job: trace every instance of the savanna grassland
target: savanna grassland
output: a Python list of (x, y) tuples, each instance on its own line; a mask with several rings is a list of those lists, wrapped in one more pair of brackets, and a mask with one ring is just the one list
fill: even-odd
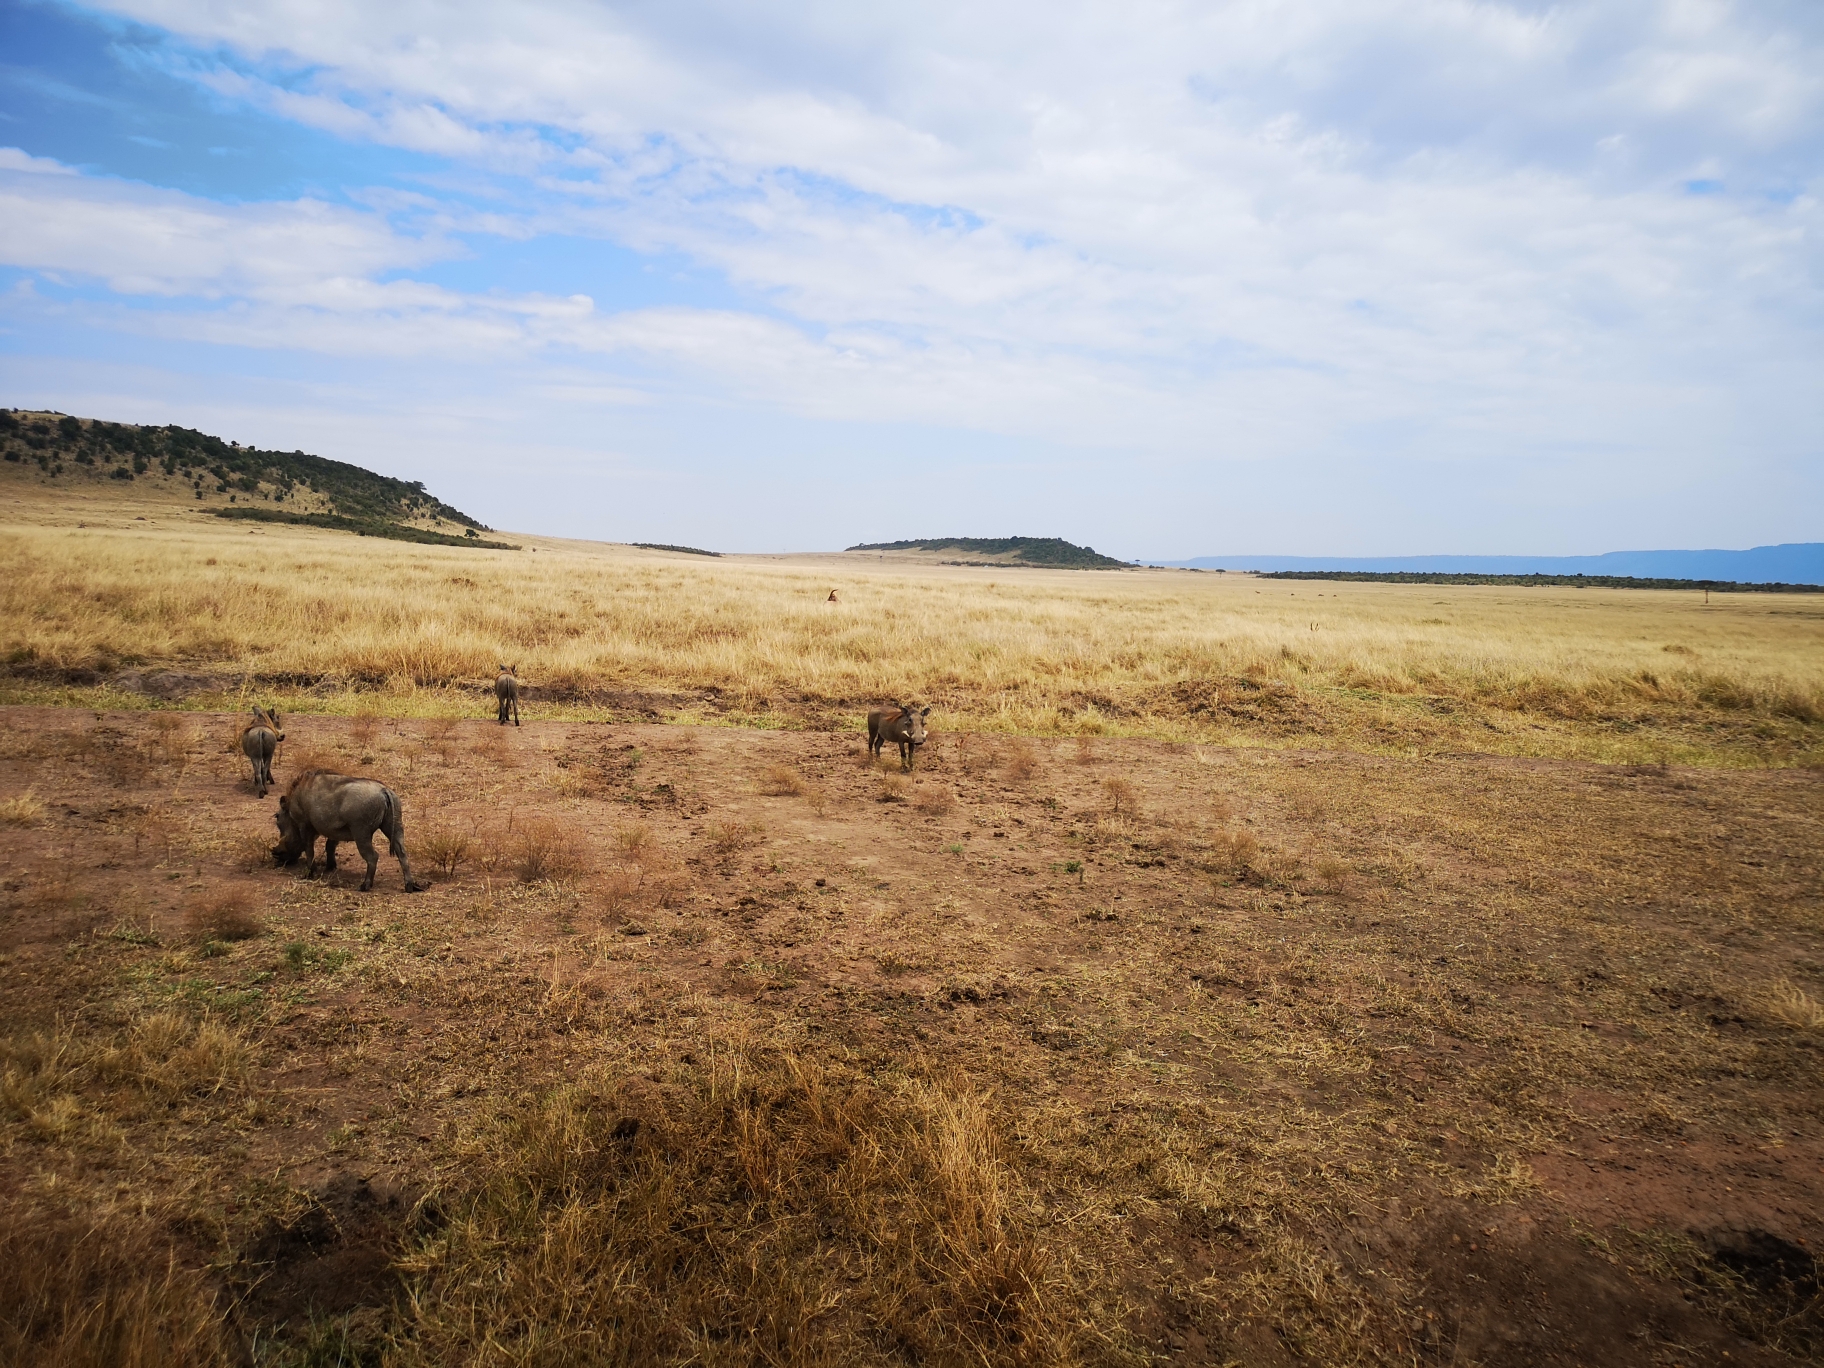
[[(716, 560), (530, 540), (520, 554), (397, 545), (314, 531), (222, 526), (162, 503), (34, 501), (0, 529), (7, 700), (0, 757), (0, 1362), (63, 1364), (1794, 1364), (1824, 1355), (1815, 1249), (1824, 1235), (1824, 817), (1817, 601), (1627, 592), (1269, 586), (1238, 577), (961, 570), (859, 559)], [(398, 791), (420, 893), (407, 895), (383, 841), (377, 889), (358, 893), (359, 861), (312, 881), (270, 863), (273, 802), (253, 798), (233, 710), (249, 696), (285, 709), (279, 784), (316, 765), (375, 775)], [(910, 776), (866, 757), (860, 707), (894, 695), (933, 701), (933, 737)], [(528, 681), (524, 728), (497, 728), (484, 687), (503, 657)]]
[(29, 491), (0, 535), (0, 641), (5, 651), (5, 696), (18, 701), (104, 701), (45, 687), (141, 687), (147, 671), (193, 675), (171, 687), (218, 702), (253, 691), (292, 709), (462, 715), (502, 660), (518, 664), (530, 694), (578, 716), (854, 727), (858, 708), (902, 695), (932, 702), (944, 727), (1038, 735), (1126, 735), (1235, 744), (1320, 744), (1392, 752), (1457, 750), (1640, 763), (1795, 764), (1824, 757), (1824, 597), (1654, 591), (1288, 584), (1218, 574), (955, 569), (861, 556), (717, 559), (528, 538), (523, 552), (419, 548), (332, 532), (225, 524), (176, 502), (94, 512)]

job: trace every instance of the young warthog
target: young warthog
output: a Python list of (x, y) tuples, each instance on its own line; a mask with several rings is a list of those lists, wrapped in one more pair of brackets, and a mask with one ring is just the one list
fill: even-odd
[(495, 685), (495, 692), (498, 704), (498, 723), (506, 726), (510, 716), (515, 727), (520, 725), (518, 704), (519, 694), (519, 684), (516, 677), (516, 668), (501, 664)]
[(896, 703), (893, 708), (872, 710), (868, 715), (869, 751), (871, 756), (878, 757), (887, 741), (897, 742), (903, 769), (912, 769), (916, 749), (926, 743), (927, 735), (924, 721), (931, 709), (927, 707), (920, 712)]
[(347, 776), (323, 770), (310, 770), (294, 779), (282, 797), (275, 819), (281, 841), (270, 853), (280, 867), (294, 865), (301, 856), (309, 855), (307, 878), (317, 876), (315, 845), (319, 836), (325, 839), (325, 869), (332, 874), (336, 868), (336, 846), (340, 841), (353, 840), (366, 862), (366, 877), (360, 891), (373, 889), (378, 858), (372, 839), (377, 831), (387, 837), (390, 850), (400, 864), (406, 892), (418, 892), (425, 886), (414, 880), (403, 840), (402, 809), (397, 795), (376, 780)]
[(268, 786), (274, 782), (271, 765), (278, 744), (286, 738), (280, 727), (279, 714), (274, 710), (268, 710), (255, 705), (251, 708), (252, 718), (243, 728), (240, 735), (240, 747), (252, 765), (256, 797), (264, 798)]

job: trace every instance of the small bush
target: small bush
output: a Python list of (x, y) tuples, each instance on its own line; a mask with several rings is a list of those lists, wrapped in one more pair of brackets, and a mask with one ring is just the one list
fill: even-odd
[(473, 837), (469, 833), (452, 828), (428, 826), (416, 843), (424, 858), (438, 875), (445, 879), (453, 879), (462, 865), (470, 858), (474, 845)]
[(1238, 874), (1249, 873), (1260, 861), (1260, 852), (1257, 840), (1250, 831), (1237, 830), (1219, 833), (1212, 839), (1212, 862), (1217, 871)]
[(1005, 769), (1009, 778), (1023, 782), (1034, 778), (1040, 770), (1040, 758), (1032, 745), (1023, 739), (1013, 742), (1008, 751), (1005, 762)]
[(950, 813), (957, 807), (957, 801), (953, 791), (947, 785), (925, 785), (918, 789), (913, 799), (913, 804), (920, 812), (933, 817), (941, 817)]
[(764, 838), (764, 829), (757, 824), (731, 823), (713, 824), (706, 832), (706, 838), (712, 852), (719, 858), (726, 860), (760, 843)]
[(186, 926), (192, 934), (204, 941), (232, 942), (252, 939), (262, 934), (263, 928), (256, 911), (256, 897), (248, 890), (236, 888), (202, 895), (189, 903), (184, 914)]
[(1102, 781), (1102, 789), (1112, 812), (1119, 814), (1132, 815), (1139, 810), (1139, 791), (1130, 781), (1116, 777)]
[(1341, 892), (1345, 886), (1349, 866), (1335, 857), (1327, 856), (1322, 858), (1316, 863), (1315, 870), (1316, 881), (1320, 887), (1333, 892)]
[(804, 779), (788, 766), (776, 763), (763, 772), (758, 782), (761, 793), (773, 796), (802, 796), (808, 787)]
[(634, 906), (644, 881), (644, 870), (637, 868), (623, 868), (612, 872), (602, 882), (598, 895), (603, 916), (612, 919), (620, 916)]
[(583, 842), (572, 829), (552, 819), (546, 818), (532, 820), (520, 830), (516, 844), (514, 871), (522, 883), (563, 882), (574, 878), (584, 870), (586, 864)]
[(904, 778), (894, 773), (881, 776), (879, 790), (878, 801), (885, 803), (902, 803), (906, 801), (907, 782)]
[(624, 861), (634, 864), (641, 864), (656, 854), (650, 828), (641, 822), (619, 828), (614, 835), (614, 842), (617, 852)]

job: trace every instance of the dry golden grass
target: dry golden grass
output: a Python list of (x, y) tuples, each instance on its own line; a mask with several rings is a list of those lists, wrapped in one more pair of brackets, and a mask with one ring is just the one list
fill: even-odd
[(29, 790), (24, 793), (0, 802), (0, 823), (17, 826), (33, 826), (43, 818), (44, 804)]
[(1067, 1281), (1043, 1244), (999, 1149), (995, 1126), (982, 1097), (960, 1081), (909, 1080), (902, 1091), (885, 1091), (866, 1076), (781, 1053), (736, 1049), (673, 1071), (666, 1088), (565, 1089), (475, 1138), (462, 1187), (441, 1199), (450, 1223), (404, 1259), (413, 1308), (400, 1362), (408, 1364), (558, 1362), (770, 1362), (813, 1365), (887, 1362), (1058, 1363), (1092, 1335), (1073, 1312)]
[[(941, 727), (1037, 734), (1138, 734), (1184, 739), (1270, 741), (1314, 737), (1378, 749), (1436, 747), (1603, 758), (1788, 762), (1818, 755), (1824, 728), (1824, 605), (1816, 597), (1633, 591), (1287, 583), (1177, 572), (1013, 572), (836, 563), (846, 583), (840, 612), (823, 602), (832, 565), (671, 557), (585, 543), (544, 543), (538, 555), (411, 546), (275, 526), (258, 539), (194, 515), (138, 531), (11, 524), (0, 535), (0, 621), (17, 673), (170, 665), (263, 677), (340, 681), (361, 692), (334, 706), (373, 713), (474, 711), (480, 704), (448, 687), (486, 682), (504, 651), (543, 698), (584, 700), (623, 690), (670, 692), (678, 715), (842, 717), (855, 726), (866, 703), (900, 695), (934, 701)], [(324, 707), (323, 699), (269, 691), (287, 709)], [(370, 746), (378, 722), (367, 721), (356, 742)]]
[(262, 934), (263, 927), (258, 915), (256, 897), (247, 889), (225, 889), (200, 895), (185, 908), (185, 922), (192, 933), (202, 939), (230, 942), (252, 939)]
[(0, 1362), (32, 1368), (213, 1368), (237, 1362), (218, 1299), (200, 1272), (181, 1265), (152, 1222), (123, 1217), (105, 1218), (87, 1225), (56, 1209), (19, 1202), (0, 1209), (0, 1339)]

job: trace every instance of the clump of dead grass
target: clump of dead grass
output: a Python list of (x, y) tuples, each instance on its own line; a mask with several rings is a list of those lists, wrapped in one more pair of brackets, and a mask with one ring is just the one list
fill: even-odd
[(915, 808), (927, 816), (942, 817), (955, 810), (957, 802), (954, 792), (948, 785), (927, 783), (919, 786), (912, 801)]
[(757, 823), (743, 823), (730, 821), (711, 825), (705, 832), (705, 837), (711, 853), (720, 860), (727, 861), (744, 851), (759, 845), (765, 838), (765, 828)]
[(759, 777), (757, 784), (760, 792), (770, 796), (801, 796), (807, 791), (808, 785), (801, 775), (789, 766), (782, 764), (775, 764), (768, 767)]
[(588, 863), (584, 840), (574, 828), (555, 818), (537, 816), (519, 828), (515, 845), (514, 872), (522, 883), (564, 882), (574, 879), (586, 870)]
[(1824, 1031), (1824, 1004), (1798, 985), (1784, 978), (1771, 986), (1766, 995), (1767, 1013), (1782, 1024), (1801, 1030)]
[(41, 821), (45, 812), (45, 804), (36, 797), (32, 790), (28, 789), (23, 793), (12, 798), (0, 801), (0, 824), (19, 826), (32, 826)]
[(180, 1263), (170, 1244), (151, 1224), (116, 1216), (82, 1217), (67, 1211), (14, 1200), (0, 1216), (0, 1301), (0, 1362), (46, 1368), (213, 1368), (237, 1361), (216, 1295), (201, 1272)]
[(252, 891), (242, 888), (230, 888), (205, 893), (197, 896), (187, 904), (184, 914), (185, 923), (190, 932), (200, 940), (229, 942), (242, 941), (258, 937), (265, 930), (258, 914), (258, 900)]
[(1245, 875), (1255, 868), (1262, 858), (1257, 838), (1250, 832), (1239, 828), (1214, 834), (1210, 843), (1210, 856), (1213, 869), (1217, 872)]
[(568, 1089), (513, 1111), (469, 1142), (470, 1181), (442, 1198), (449, 1222), (401, 1261), (411, 1287), (401, 1362), (410, 1365), (469, 1361), (499, 1346), (540, 1345), (546, 1357), (626, 1362), (682, 1361), (733, 1343), (758, 1361), (807, 1363), (961, 1362), (1034, 1363), (1072, 1359), (1086, 1318), (1059, 1260), (1041, 1241), (1026, 1195), (1006, 1162), (987, 1100), (963, 1081), (910, 1078), (886, 1088), (859, 1072), (835, 1072), (786, 1053), (739, 1051), (686, 1067), (662, 1091), (635, 1079), (607, 1090)]
[(1004, 769), (1008, 777), (1019, 782), (1029, 781), (1039, 773), (1041, 767), (1038, 753), (1030, 742), (1024, 739), (1016, 739), (1005, 752)]

